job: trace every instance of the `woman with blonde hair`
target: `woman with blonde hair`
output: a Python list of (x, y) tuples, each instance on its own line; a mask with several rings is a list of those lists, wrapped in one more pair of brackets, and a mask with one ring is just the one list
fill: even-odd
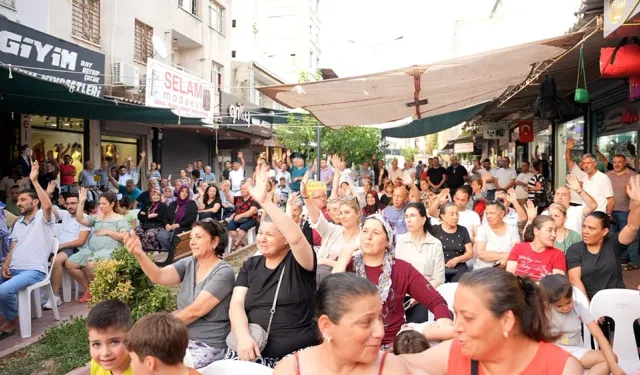
[(566, 254), (568, 248), (572, 245), (581, 241), (581, 236), (576, 232), (565, 227), (567, 216), (567, 209), (563, 204), (553, 203), (548, 207), (548, 215), (554, 220), (556, 229), (556, 236), (554, 244), (555, 248), (560, 250)]

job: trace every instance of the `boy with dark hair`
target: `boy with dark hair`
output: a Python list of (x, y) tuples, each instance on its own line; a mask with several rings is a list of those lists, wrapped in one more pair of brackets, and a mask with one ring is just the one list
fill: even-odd
[(126, 336), (125, 345), (131, 356), (131, 368), (136, 375), (149, 375), (153, 374), (176, 375), (188, 374), (193, 375), (200, 374), (196, 370), (185, 366), (183, 362), (187, 349), (189, 340), (187, 327), (181, 320), (168, 313), (156, 313), (144, 317), (135, 324)]
[(134, 375), (130, 366), (131, 361), (124, 343), (127, 333), (131, 327), (132, 323), (131, 311), (126, 304), (118, 300), (108, 300), (97, 304), (92, 308), (87, 317), (86, 325), (90, 347), (91, 361), (91, 375)]
[(425, 336), (420, 332), (411, 330), (407, 330), (399, 333), (396, 337), (394, 343), (394, 355), (411, 354), (415, 354), (420, 353), (430, 348), (430, 345)]

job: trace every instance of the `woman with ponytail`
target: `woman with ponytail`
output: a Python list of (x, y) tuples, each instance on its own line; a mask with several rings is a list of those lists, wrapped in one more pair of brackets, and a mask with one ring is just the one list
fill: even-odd
[(556, 274), (564, 275), (566, 272), (566, 259), (564, 253), (554, 247), (554, 242), (556, 238), (556, 225), (554, 219), (548, 216), (535, 216), (537, 209), (530, 200), (527, 205), (530, 209), (529, 216), (529, 222), (525, 228), (524, 237), (525, 242), (515, 245), (509, 254), (507, 262), (506, 270), (516, 275), (531, 277), (534, 281), (538, 282), (547, 275)]
[(517, 276), (497, 268), (485, 268), (466, 273), (460, 280), (454, 298), (454, 310), (456, 314), (455, 333), (455, 340), (444, 342), (422, 353), (400, 356), (413, 368), (434, 375), (475, 374), (510, 374), (533, 375), (545, 374), (576, 375), (583, 375), (583, 369), (578, 360), (553, 343), (558, 337), (552, 334), (547, 311), (547, 303), (540, 288), (530, 278)]

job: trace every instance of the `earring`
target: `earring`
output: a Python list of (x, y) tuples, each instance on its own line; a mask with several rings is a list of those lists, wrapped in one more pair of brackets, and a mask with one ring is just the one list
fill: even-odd
[(503, 331), (503, 334), (504, 338), (508, 338), (509, 334), (507, 331)]
[(327, 333), (323, 333), (323, 337), (324, 341), (328, 342), (326, 343), (331, 343), (331, 338)]

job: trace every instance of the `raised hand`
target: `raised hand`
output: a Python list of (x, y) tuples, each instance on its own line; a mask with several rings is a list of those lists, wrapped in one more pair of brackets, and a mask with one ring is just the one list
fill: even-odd
[(630, 198), (632, 200), (636, 202), (636, 203), (640, 202), (640, 176), (635, 176), (630, 178), (628, 185), (626, 187), (626, 192)]
[(449, 199), (450, 193), (450, 189), (448, 188), (446, 188), (439, 193), (438, 198), (439, 203), (442, 204), (446, 203)]
[(238, 152), (237, 157), (238, 155), (238, 158), (242, 159), (243, 157), (243, 152)]
[(289, 156), (291, 156), (292, 152), (291, 149), (287, 149), (286, 151), (286, 155)]
[(570, 189), (574, 191), (578, 191), (582, 189), (582, 188), (578, 179), (578, 178), (572, 175), (568, 175), (566, 178), (568, 184), (567, 185)]
[(406, 174), (403, 174), (402, 181), (403, 184), (407, 186), (412, 185), (414, 182), (411, 176)]
[(525, 208), (528, 218), (528, 220), (531, 221), (538, 215), (538, 210), (537, 208), (531, 200), (530, 200), (526, 202)]
[(597, 154), (599, 151), (599, 146), (598, 145), (594, 145), (594, 150)]
[(251, 189), (251, 194), (254, 199), (258, 204), (262, 205), (268, 200), (267, 187), (268, 179), (266, 167), (256, 168), (254, 185)]
[(509, 189), (508, 194), (508, 201), (512, 204), (514, 204), (514, 202), (517, 202), (517, 195), (514, 189)]
[(79, 202), (81, 203), (85, 203), (87, 198), (87, 189), (83, 187), (80, 189), (79, 196)]
[(310, 176), (310, 172), (308, 171), (306, 172), (305, 172), (304, 176), (300, 184), (300, 188), (301, 188), (300, 192), (303, 197), (303, 198), (308, 197), (308, 186), (307, 186)]
[(571, 150), (572, 149), (575, 147), (575, 139), (573, 138), (568, 138), (567, 143), (567, 149)]
[(137, 236), (134, 230), (129, 231), (131, 232), (126, 232), (124, 236), (124, 244), (126, 248), (129, 253), (134, 255), (143, 254), (144, 252), (142, 248), (141, 241)]
[(46, 192), (48, 195), (52, 195), (55, 191), (56, 186), (56, 182), (54, 181), (50, 181), (48, 184), (46, 191)]
[(142, 151), (140, 154), (141, 158), (145, 158), (146, 154), (146, 151)]
[(37, 182), (37, 179), (39, 175), (39, 171), (40, 167), (38, 162), (33, 162), (35, 163), (32, 163), (31, 171), (29, 177), (32, 182)]
[(287, 204), (287, 205), (291, 205), (299, 199), (300, 193), (298, 192), (294, 192), (288, 197)]

